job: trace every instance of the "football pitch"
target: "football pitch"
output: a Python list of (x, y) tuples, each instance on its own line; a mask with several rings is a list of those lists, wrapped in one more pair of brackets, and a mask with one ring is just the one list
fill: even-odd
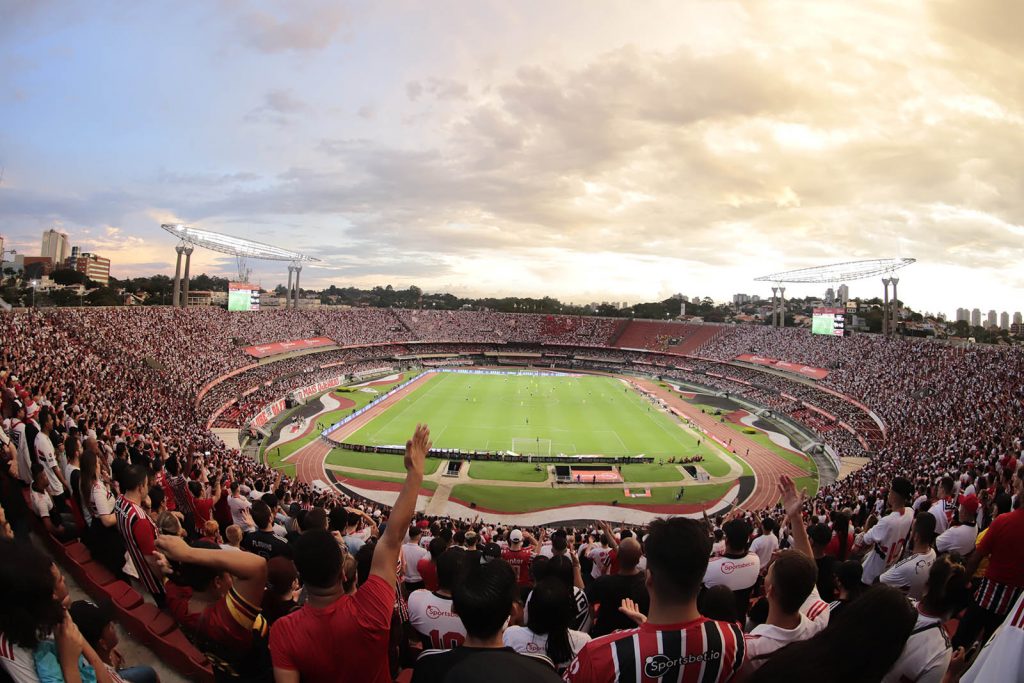
[(703, 456), (702, 467), (712, 476), (724, 476), (731, 470), (718, 449), (682, 427), (678, 420), (662, 411), (618, 379), (607, 377), (559, 375), (542, 376), (436, 373), (422, 382), (415, 390), (346, 439), (348, 443), (382, 446), (403, 446), (418, 422), (429, 424), (434, 447), (487, 451), (514, 451), (524, 454), (633, 456), (640, 455), (661, 459)]

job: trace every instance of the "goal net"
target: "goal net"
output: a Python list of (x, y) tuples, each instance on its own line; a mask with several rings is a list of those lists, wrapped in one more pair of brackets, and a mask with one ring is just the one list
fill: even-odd
[(550, 456), (552, 443), (550, 439), (530, 437), (525, 437), (521, 438), (512, 438), (512, 452), (522, 456)]

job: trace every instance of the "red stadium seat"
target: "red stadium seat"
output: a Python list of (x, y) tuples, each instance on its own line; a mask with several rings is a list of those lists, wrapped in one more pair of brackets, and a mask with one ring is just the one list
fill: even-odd
[(104, 592), (119, 610), (119, 611), (124, 612), (134, 609), (144, 603), (142, 595), (135, 590), (131, 585), (122, 580), (118, 580), (104, 587)]

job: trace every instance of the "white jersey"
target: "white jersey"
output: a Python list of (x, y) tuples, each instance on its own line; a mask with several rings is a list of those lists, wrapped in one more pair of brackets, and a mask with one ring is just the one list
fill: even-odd
[[(522, 654), (547, 656), (546, 646), (548, 638), (546, 634), (536, 634), (527, 627), (519, 626), (511, 626), (503, 633), (503, 644)], [(590, 635), (574, 630), (567, 630), (572, 654), (569, 659), (563, 662), (555, 662), (556, 668), (561, 669), (568, 666), (576, 655), (591, 639)]]
[(789, 644), (809, 639), (825, 628), (825, 620), (811, 620), (805, 614), (801, 613), (801, 621), (795, 629), (786, 629), (766, 624), (759, 625), (743, 638), (746, 651), (746, 660), (742, 668), (749, 673), (760, 667), (774, 653)]
[(11, 643), (4, 634), (0, 633), (0, 665), (15, 683), (38, 683), (39, 681), (32, 652), (27, 649)]
[(910, 598), (917, 600), (922, 599), (926, 581), (936, 558), (936, 551), (930, 548), (926, 553), (915, 554), (893, 565), (880, 576), (881, 583), (900, 589)]
[(758, 556), (761, 566), (764, 567), (771, 561), (773, 553), (779, 549), (779, 539), (772, 533), (758, 535), (751, 544), (750, 551)]
[(965, 557), (974, 551), (978, 532), (976, 525), (972, 524), (960, 524), (949, 528), (936, 538), (936, 548), (940, 553), (955, 552)]
[(462, 621), (452, 610), (452, 598), (447, 598), (425, 589), (413, 591), (408, 601), (410, 623), (420, 635), (426, 649), (451, 649), (462, 645), (466, 637), (466, 631)]
[(862, 545), (873, 545), (872, 549), (866, 555), (863, 564), (862, 582), (867, 585), (872, 585), (884, 571), (888, 567), (893, 565), (901, 555), (912, 525), (914, 512), (909, 508), (904, 508), (902, 513), (892, 512), (883, 518), (864, 535), (862, 541)]
[(402, 545), (402, 556), (405, 562), (405, 583), (418, 583), (423, 581), (417, 567), (419, 560), (425, 557), (429, 557), (429, 552), (415, 543), (409, 542)]
[(595, 579), (599, 578), (607, 573), (611, 563), (610, 549), (600, 545), (596, 545), (587, 552), (587, 556), (592, 562), (591, 576)]
[(32, 482), (31, 466), (32, 462), (27, 440), (26, 427), (25, 422), (18, 422), (11, 430), (11, 438), (15, 445), (17, 450), (18, 474), (20, 479), (29, 486)]
[(951, 499), (940, 499), (933, 504), (929, 510), (936, 520), (935, 534), (942, 534), (951, 524), (956, 507), (955, 501)]
[(720, 585), (724, 585), (734, 592), (751, 588), (757, 580), (761, 566), (760, 560), (756, 554), (751, 552), (742, 558), (717, 557), (710, 560), (702, 583), (708, 588)]
[(882, 679), (882, 683), (899, 683), (903, 681), (914, 681), (918, 683), (941, 683), (951, 658), (952, 652), (947, 635), (939, 618), (919, 614), (914, 629), (895, 665)]
[(961, 683), (984, 683), (990, 681), (1024, 681), (1024, 594), (1022, 594), (1013, 605), (1002, 624), (984, 646), (974, 663), (961, 679)]

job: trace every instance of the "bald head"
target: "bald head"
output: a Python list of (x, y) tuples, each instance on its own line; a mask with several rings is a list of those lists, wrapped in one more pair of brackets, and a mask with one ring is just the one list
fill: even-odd
[(620, 571), (632, 571), (637, 565), (642, 554), (641, 546), (637, 540), (633, 538), (626, 538), (619, 544), (618, 551), (618, 558)]

